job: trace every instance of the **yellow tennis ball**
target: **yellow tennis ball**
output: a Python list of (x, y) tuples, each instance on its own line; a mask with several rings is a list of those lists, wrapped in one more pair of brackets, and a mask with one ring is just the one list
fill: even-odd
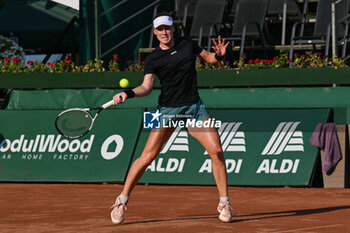
[(125, 88), (127, 88), (129, 85), (129, 81), (127, 79), (123, 78), (124, 79), (121, 79), (119, 83), (120, 87)]

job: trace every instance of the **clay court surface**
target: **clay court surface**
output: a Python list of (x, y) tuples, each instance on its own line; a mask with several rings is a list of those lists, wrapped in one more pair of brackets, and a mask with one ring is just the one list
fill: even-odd
[(31, 233), (48, 232), (150, 232), (155, 233), (178, 232), (184, 233), (211, 232), (266, 232), (270, 233), (277, 232), (283, 233), (296, 232), (350, 232), (350, 189), (297, 188), (285, 187), (272, 188), (234, 187), (229, 187), (229, 193), (234, 215), (232, 223), (224, 224), (217, 218), (216, 207), (218, 201), (216, 187), (212, 186), (187, 186), (137, 185), (129, 203), (125, 223), (121, 225), (112, 225), (110, 219), (110, 207), (113, 203), (116, 195), (120, 193), (122, 186), (118, 184), (40, 184), (0, 183), (0, 232), (27, 232)]

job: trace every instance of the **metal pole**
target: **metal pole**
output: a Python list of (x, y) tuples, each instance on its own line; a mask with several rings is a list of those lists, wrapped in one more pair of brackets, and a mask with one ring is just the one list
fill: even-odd
[(285, 41), (286, 27), (286, 23), (287, 7), (287, 0), (284, 0), (283, 5), (282, 26), (282, 30), (281, 45), (285, 45)]
[(336, 32), (335, 15), (335, 3), (332, 3), (331, 6), (331, 20), (332, 36), (332, 57), (336, 56), (337, 55), (336, 42)]
[(100, 28), (99, 26), (100, 22), (99, 13), (99, 0), (95, 0), (94, 2), (94, 6), (95, 22), (95, 34), (94, 32), (95, 38), (95, 59), (100, 59), (101, 48), (100, 37)]
[(336, 15), (336, 9), (335, 11), (336, 4), (338, 4), (344, 0), (338, 0), (331, 4), (331, 17), (332, 35), (332, 54), (333, 56), (337, 56), (337, 41), (336, 24), (336, 18), (335, 13)]

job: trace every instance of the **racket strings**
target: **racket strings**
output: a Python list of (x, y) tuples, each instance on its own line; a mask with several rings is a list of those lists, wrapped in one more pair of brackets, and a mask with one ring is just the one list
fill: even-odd
[(72, 137), (77, 137), (84, 134), (89, 131), (91, 125), (93, 121), (92, 117), (88, 112), (81, 110), (71, 110), (73, 111), (69, 111), (65, 112), (58, 117), (56, 121), (56, 126), (59, 132), (65, 136)]

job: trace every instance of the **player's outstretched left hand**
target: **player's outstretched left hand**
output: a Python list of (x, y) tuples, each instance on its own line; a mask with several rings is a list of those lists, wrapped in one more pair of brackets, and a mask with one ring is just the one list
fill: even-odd
[(212, 47), (217, 55), (221, 57), (225, 56), (226, 52), (226, 49), (229, 43), (228, 41), (225, 45), (225, 39), (221, 40), (221, 36), (219, 34), (218, 38), (218, 42), (217, 42), (213, 39), (212, 38), (214, 45), (213, 47), (212, 45)]

